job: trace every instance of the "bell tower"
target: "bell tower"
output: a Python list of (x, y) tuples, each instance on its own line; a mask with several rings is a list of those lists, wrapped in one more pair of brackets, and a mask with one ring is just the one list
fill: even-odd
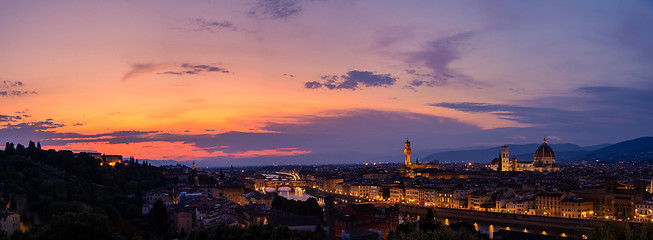
[(501, 171), (510, 171), (512, 167), (511, 168), (511, 164), (509, 156), (509, 147), (505, 145), (501, 147)]
[(407, 141), (405, 143), (405, 147), (404, 151), (405, 157), (405, 165), (411, 165), (411, 157), (410, 159), (411, 152), (410, 143), (407, 138)]

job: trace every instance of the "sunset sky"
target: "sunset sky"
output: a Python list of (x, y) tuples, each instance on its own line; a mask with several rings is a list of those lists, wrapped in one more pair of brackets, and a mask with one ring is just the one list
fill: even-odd
[(550, 143), (574, 143), (582, 146), (617, 142), (653, 134), (653, 1), (409, 1), (355, 0), (244, 0), (240, 1), (104, 0), (55, 1), (9, 0), (0, 2), (0, 141), (26, 144), (30, 140), (39, 141), (47, 148), (100, 152), (153, 160), (195, 161), (209, 165), (230, 165), (246, 159), (251, 164), (282, 164), (285, 156), (300, 156), (302, 163), (323, 163), (324, 156), (340, 156), (332, 162), (357, 162), (356, 154), (382, 154), (395, 152), (400, 163), (404, 140), (409, 137), (415, 149), (439, 149), (510, 144), (537, 143), (546, 135)]

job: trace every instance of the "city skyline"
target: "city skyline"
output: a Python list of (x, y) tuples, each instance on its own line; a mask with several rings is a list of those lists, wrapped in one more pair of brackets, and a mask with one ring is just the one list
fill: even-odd
[(348, 152), (371, 153), (401, 151), (401, 140), (408, 137), (421, 149), (439, 149), (510, 144), (539, 143), (545, 135), (550, 143), (575, 143), (583, 146), (617, 142), (651, 135), (653, 84), (653, 4), (645, 1), (614, 2), (604, 1), (550, 2), (487, 2), (425, 1), (408, 4), (394, 1), (316, 0), (244, 1), (70, 1), (56, 2), (30, 1), (7, 1), (0, 4), (0, 99), (0, 140), (25, 144), (30, 140), (41, 142), (45, 148), (92, 151), (156, 160), (207, 161), (226, 164), (233, 159), (262, 158), (260, 164), (272, 164), (264, 158), (283, 156), (321, 155)]

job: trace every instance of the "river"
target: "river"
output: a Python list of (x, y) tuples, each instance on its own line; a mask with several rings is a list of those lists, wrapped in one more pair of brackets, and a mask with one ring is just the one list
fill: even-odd
[[(300, 201), (305, 201), (309, 198), (313, 197), (312, 195), (305, 193), (307, 192), (303, 189), (298, 187), (294, 189), (294, 191), (289, 187), (280, 187), (278, 192), (279, 196), (281, 196), (287, 199), (295, 200)], [(275, 189), (273, 188), (266, 188), (265, 191), (269, 193), (275, 191)]]

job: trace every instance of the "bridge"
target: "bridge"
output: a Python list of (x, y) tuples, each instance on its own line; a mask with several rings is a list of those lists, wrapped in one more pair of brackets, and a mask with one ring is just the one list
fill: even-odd
[(293, 189), (297, 187), (309, 187), (310, 185), (307, 181), (301, 180), (285, 180), (287, 181), (281, 180), (273, 180), (269, 181), (266, 181), (264, 186), (274, 188), (278, 191), (279, 187), (289, 187)]
[[(298, 187), (302, 187), (306, 188), (311, 186), (311, 182), (305, 180), (301, 180), (299, 174), (292, 172), (272, 172), (270, 173), (262, 173), (262, 175), (267, 176), (265, 180), (264, 186), (267, 188), (274, 188), (277, 192), (280, 187), (288, 187), (292, 189)], [(273, 176), (279, 176), (275, 178)], [(258, 183), (262, 185), (264, 184)]]

